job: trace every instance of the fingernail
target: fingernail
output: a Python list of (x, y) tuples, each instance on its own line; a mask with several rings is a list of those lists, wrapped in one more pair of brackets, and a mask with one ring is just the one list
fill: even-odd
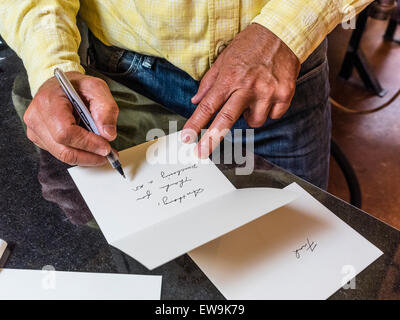
[(108, 149), (101, 149), (99, 153), (104, 156), (107, 156), (110, 152), (110, 150)]
[(185, 143), (189, 143), (190, 139), (190, 136), (188, 135), (183, 135), (182, 137), (182, 141)]
[(197, 95), (196, 95), (191, 98), (191, 102), (194, 104), (196, 104), (197, 99)]
[(196, 134), (193, 130), (189, 129), (187, 129), (182, 131), (181, 138), (184, 143), (193, 143), (196, 139), (197, 135)]
[(112, 125), (104, 125), (103, 129), (106, 134), (111, 138), (115, 137), (116, 133), (116, 126)]
[(200, 158), (199, 150), (199, 146), (196, 146), (194, 149), (194, 155), (198, 158)]
[(203, 144), (200, 144), (196, 147), (194, 152), (197, 157), (201, 159), (204, 159), (208, 157), (208, 151), (209, 153), (208, 147), (205, 143), (201, 143)]

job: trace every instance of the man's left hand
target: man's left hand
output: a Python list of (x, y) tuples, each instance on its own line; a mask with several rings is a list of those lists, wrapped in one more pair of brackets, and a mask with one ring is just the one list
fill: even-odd
[(216, 61), (202, 79), (197, 93), (192, 99), (192, 104), (199, 104), (193, 114), (185, 124), (182, 138), (184, 142), (193, 142), (202, 129), (207, 126), (214, 115), (218, 113), (207, 131), (197, 145), (196, 152), (199, 157), (206, 158), (220, 142), (225, 134), (234, 124), (239, 118), (243, 114), (249, 126), (255, 128), (260, 127), (266, 122), (267, 118), (276, 119), (282, 117), (289, 107), (294, 94), (296, 81), (300, 68), (300, 63), (297, 57), (286, 44), (266, 28), (258, 24), (253, 23), (237, 35), (230, 44), (219, 56)]

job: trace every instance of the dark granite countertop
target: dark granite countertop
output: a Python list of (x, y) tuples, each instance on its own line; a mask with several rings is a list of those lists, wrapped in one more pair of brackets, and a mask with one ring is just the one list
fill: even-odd
[[(11, 100), (11, 88), (16, 74), (24, 68), (19, 59), (10, 52), (9, 57), (0, 62), (0, 134), (0, 147), (1, 151), (0, 164), (0, 237), (11, 244), (13, 251), (5, 267), (10, 268), (42, 269), (46, 265), (54, 266), (56, 270), (69, 271), (133, 273), (144, 274), (155, 274), (163, 276), (162, 299), (222, 299), (224, 298), (187, 255), (183, 256), (153, 271), (149, 271), (134, 260), (108, 245), (100, 231), (86, 226), (77, 226), (70, 223), (57, 205), (44, 199), (38, 179), (39, 161), (39, 154), (27, 139)], [(234, 176), (232, 168), (226, 167), (220, 168), (238, 188), (254, 186), (283, 187), (295, 181), (348, 224), (383, 251), (384, 255), (357, 276), (357, 289), (346, 290), (342, 289), (333, 295), (330, 299), (385, 299), (400, 298), (400, 232), (356, 208), (294, 176), (260, 159), (252, 176)]]

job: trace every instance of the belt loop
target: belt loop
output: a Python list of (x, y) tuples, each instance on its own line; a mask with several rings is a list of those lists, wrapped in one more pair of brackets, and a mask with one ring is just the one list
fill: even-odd
[(89, 66), (93, 67), (95, 62), (93, 49), (89, 44), (89, 47), (87, 49), (86, 62), (87, 66)]
[(93, 35), (89, 28), (88, 31), (88, 45), (86, 58), (87, 62), (86, 60), (87, 67), (88, 66), (94, 67), (95, 63), (95, 58), (93, 46)]
[(123, 55), (125, 51), (126, 50), (121, 49), (113, 52), (112, 53), (109, 59), (108, 64), (109, 70), (111, 70), (111, 72), (117, 72), (118, 63)]

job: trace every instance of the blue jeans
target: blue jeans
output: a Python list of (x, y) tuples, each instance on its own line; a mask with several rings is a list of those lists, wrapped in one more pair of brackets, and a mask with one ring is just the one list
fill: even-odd
[[(329, 74), (326, 54), (327, 48), (326, 39), (302, 65), (296, 88), (295, 94), (288, 112), (280, 119), (274, 120), (268, 119), (264, 125), (254, 130), (254, 152), (286, 170), (326, 190), (328, 182), (331, 128), (331, 118), (329, 98)], [(196, 108), (191, 102), (191, 98), (198, 90), (199, 82), (190, 77), (187, 73), (179, 69), (164, 59), (104, 45), (91, 34), (90, 41), (89, 56), (92, 67), (120, 83), (164, 106), (168, 109), (188, 119)], [(250, 129), (242, 116), (233, 127), (240, 129)]]

